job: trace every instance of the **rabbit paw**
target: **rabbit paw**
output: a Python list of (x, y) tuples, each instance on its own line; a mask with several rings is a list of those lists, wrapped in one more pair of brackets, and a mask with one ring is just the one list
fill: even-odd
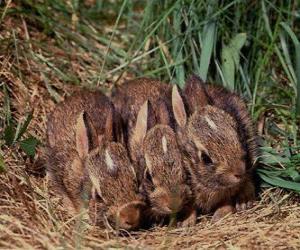
[(254, 206), (254, 201), (252, 200), (248, 201), (242, 202), (237, 202), (235, 206), (236, 209), (239, 213), (239, 211), (243, 211), (251, 208)]
[(192, 212), (186, 219), (181, 222), (179, 222), (178, 221), (177, 226), (182, 227), (191, 227), (195, 225), (197, 220), (197, 215), (196, 210)]
[(224, 205), (220, 207), (215, 211), (215, 212), (212, 218), (212, 221), (215, 222), (219, 220), (229, 214), (230, 214), (234, 212), (234, 207), (231, 205)]

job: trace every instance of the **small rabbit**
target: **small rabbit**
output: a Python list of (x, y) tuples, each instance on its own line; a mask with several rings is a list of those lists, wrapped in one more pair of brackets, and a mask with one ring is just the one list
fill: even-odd
[[(190, 108), (195, 109), (198, 107), (203, 107), (203, 103), (206, 102), (225, 111), (232, 116), (237, 123), (237, 132), (245, 154), (244, 161), (246, 166), (249, 182), (241, 188), (236, 201), (236, 210), (243, 210), (248, 207), (252, 206), (252, 202), (255, 198), (255, 189), (253, 179), (253, 173), (259, 153), (258, 148), (258, 144), (257, 133), (244, 101), (241, 97), (234, 93), (230, 92), (223, 87), (219, 86), (207, 85), (204, 84), (201, 79), (196, 76), (191, 76), (188, 80), (183, 91), (183, 95), (186, 99), (195, 100), (191, 103), (186, 102)], [(202, 99), (196, 99), (198, 95)]]
[(58, 105), (51, 115), (48, 122), (48, 164), (47, 169), (53, 186), (63, 195), (66, 207), (71, 209), (71, 212), (77, 212), (84, 205), (84, 195), (88, 201), (91, 197), (91, 193), (97, 193), (101, 200), (100, 211), (95, 216), (98, 221), (103, 221), (105, 216), (111, 224), (127, 230), (135, 229), (140, 224), (141, 216), (141, 209), (144, 204), (140, 196), (137, 191), (138, 187), (135, 174), (127, 157), (127, 152), (121, 144), (113, 142), (114, 134), (114, 110), (113, 106), (107, 97), (100, 93), (94, 92), (82, 91), (68, 98), (63, 102)]
[[(200, 92), (203, 98), (201, 102), (195, 98), (191, 108), (192, 114), (188, 119), (183, 100), (176, 86), (174, 86), (172, 92), (172, 102), (174, 115), (177, 125), (177, 134), (182, 149), (191, 163), (190, 168), (191, 184), (195, 198), (196, 207), (201, 209), (205, 213), (215, 211), (213, 219), (217, 219), (234, 210), (234, 200), (244, 195), (239, 193), (250, 193), (254, 195), (254, 187), (251, 175), (251, 170), (246, 168), (246, 160), (247, 152), (240, 141), (239, 128), (240, 124), (230, 114), (219, 108), (208, 104), (209, 97), (199, 89), (195, 93)], [(252, 199), (251, 195), (246, 195), (248, 199)], [(195, 106), (195, 102), (200, 104)], [(242, 201), (247, 203), (247, 200)]]
[(148, 130), (147, 127), (147, 121), (151, 115), (150, 109), (150, 105), (147, 100), (141, 108), (138, 116), (135, 129), (132, 135), (135, 139), (134, 143), (142, 146), (138, 149), (143, 152), (145, 164), (144, 178), (141, 186), (142, 192), (149, 200), (151, 207), (151, 214), (158, 219), (162, 218), (168, 215), (179, 213), (188, 205), (191, 199), (191, 191), (189, 187), (185, 182), (186, 177), (182, 159), (178, 146), (176, 136), (172, 128), (167, 125), (158, 124)]
[[(82, 188), (84, 176), (84, 161), (89, 149), (98, 147), (102, 141), (112, 140), (113, 136), (113, 127), (112, 123), (113, 117), (113, 107), (108, 98), (101, 93), (97, 92), (83, 91), (78, 92), (71, 96), (61, 103), (57, 105), (48, 118), (47, 129), (47, 142), (46, 153), (47, 171), (50, 178), (51, 184), (64, 198), (64, 201), (72, 214), (77, 211), (83, 206), (83, 200), (80, 194)], [(85, 128), (89, 128), (89, 141), (83, 140), (84, 136)]]

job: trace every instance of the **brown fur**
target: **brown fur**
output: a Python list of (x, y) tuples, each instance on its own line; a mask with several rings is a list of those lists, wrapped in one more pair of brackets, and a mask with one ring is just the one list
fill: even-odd
[[(223, 211), (228, 211), (228, 205), (232, 205), (236, 203), (237, 208), (241, 208), (255, 197), (252, 173), (255, 159), (257, 155), (257, 143), (255, 130), (245, 104), (239, 96), (220, 87), (206, 86), (196, 77), (190, 77), (183, 92), (184, 100), (191, 100), (187, 104), (187, 110), (192, 111), (193, 115), (189, 118), (188, 132), (181, 128), (178, 133), (184, 146), (192, 160), (192, 167), (197, 167), (191, 174), (197, 204), (203, 211), (209, 212), (219, 207)], [(199, 155), (201, 151), (206, 151), (209, 155), (214, 164), (215, 172), (205, 174), (207, 171), (202, 165)], [(208, 128), (207, 118), (213, 121), (217, 129)], [(234, 185), (235, 179), (234, 175), (240, 176), (240, 182)], [(221, 212), (217, 209), (215, 217), (219, 217)], [(227, 207), (223, 210), (223, 206)]]
[[(53, 111), (48, 118), (47, 129), (47, 135), (48, 143), (50, 147), (65, 148), (73, 148), (76, 143), (76, 126), (78, 117), (81, 112), (85, 111), (88, 115), (90, 117), (91, 121), (95, 128), (97, 135), (104, 135), (109, 129), (112, 131), (113, 128), (107, 128), (105, 124), (109, 115), (114, 115), (113, 106), (107, 97), (100, 92), (95, 92), (84, 90), (76, 92), (74, 95), (66, 98), (63, 102), (59, 103)], [(113, 131), (111, 134), (107, 134), (108, 139), (112, 139), (113, 135)]]
[[(113, 92), (112, 97), (117, 110), (121, 113), (124, 120), (127, 125), (126, 129), (128, 137), (128, 147), (132, 161), (137, 165), (140, 177), (143, 183), (143, 192), (148, 198), (152, 207), (153, 215), (167, 215), (178, 212), (182, 209), (189, 200), (191, 191), (184, 181), (184, 170), (182, 164), (182, 158), (177, 143), (175, 134), (172, 128), (174, 124), (174, 118), (171, 111), (171, 86), (151, 79), (142, 78), (124, 83), (123, 85)], [(168, 151), (164, 154), (162, 146), (162, 138), (164, 135), (168, 145)], [(148, 174), (144, 174), (146, 168)], [(150, 178), (144, 178), (145, 176)]]
[[(127, 152), (121, 144), (111, 142), (116, 132), (115, 128), (116, 118), (113, 106), (107, 97), (98, 92), (81, 91), (68, 98), (57, 106), (50, 116), (48, 123), (47, 136), (48, 134), (47, 159), (48, 165), (47, 169), (53, 185), (60, 193), (64, 197), (65, 205), (71, 212), (77, 212), (83, 204), (85, 195), (87, 199), (91, 198), (92, 184), (94, 185), (93, 190), (96, 188), (98, 197), (101, 200), (93, 203), (90, 199), (90, 209), (93, 214), (94, 207), (101, 207), (93, 217), (95, 221), (103, 223), (106, 216), (109, 222), (115, 226), (129, 230), (138, 227), (142, 215), (141, 210), (144, 204), (141, 198), (138, 194), (138, 187), (135, 174), (127, 156)], [(96, 201), (96, 195), (93, 195), (94, 201)]]
[[(112, 124), (106, 122), (113, 113), (113, 107), (109, 100), (100, 92), (81, 91), (76, 93), (71, 97), (67, 97), (65, 101), (59, 103), (49, 117), (47, 127), (47, 137), (48, 141), (46, 150), (47, 166), (47, 170), (52, 181), (54, 188), (69, 201), (67, 207), (72, 211), (78, 211), (83, 204), (81, 193), (83, 185), (84, 173), (83, 161), (89, 150), (98, 146), (104, 135), (110, 139), (112, 136), (110, 132), (108, 133), (104, 131), (112, 131)], [(89, 132), (89, 139), (85, 137), (85, 132)], [(86, 126), (91, 128), (86, 131)], [(72, 209), (69, 204), (74, 204)], [(85, 126), (84, 120), (88, 121)], [(91, 123), (96, 125), (91, 125)]]
[(190, 200), (191, 194), (190, 188), (185, 184), (185, 173), (182, 164), (182, 158), (178, 146), (174, 131), (168, 125), (157, 125), (150, 130), (149, 130), (144, 141), (144, 152), (146, 163), (146, 167), (151, 177), (151, 181), (144, 185), (146, 193), (149, 198), (153, 213), (160, 215), (167, 215), (180, 212)]
[(119, 143), (112, 142), (107, 144), (107, 146), (103, 146), (92, 151), (88, 156), (85, 164), (86, 164), (88, 174), (98, 194), (107, 208), (106, 214), (101, 215), (107, 217), (108, 222), (114, 227), (129, 230), (135, 229), (140, 225), (142, 216), (142, 209), (145, 209), (145, 205), (142, 200), (142, 198), (138, 193), (138, 185), (135, 172), (128, 158), (126, 149)]
[(124, 130), (125, 139), (131, 158), (134, 162), (138, 162), (142, 152), (136, 150), (142, 146), (130, 142), (133, 136), (134, 129), (136, 125), (137, 116), (141, 106), (143, 105), (145, 101), (149, 100), (149, 111), (154, 115), (148, 116), (147, 125), (148, 129), (152, 127), (157, 123), (171, 125), (172, 121), (171, 112), (171, 86), (156, 80), (145, 78), (141, 78), (126, 82), (114, 90), (111, 97), (117, 112), (120, 114), (124, 123), (125, 131)]

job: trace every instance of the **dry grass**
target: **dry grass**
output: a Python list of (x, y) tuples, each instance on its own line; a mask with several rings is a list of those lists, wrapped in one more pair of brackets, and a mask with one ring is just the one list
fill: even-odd
[[(166, 249), (191, 249), (218, 248), (223, 249), (254, 248), (263, 249), (267, 248), (286, 249), (300, 249), (300, 213), (299, 198), (292, 194), (276, 189), (266, 189), (260, 195), (260, 199), (254, 208), (245, 212), (229, 216), (216, 223), (212, 223), (209, 217), (202, 217), (196, 226), (189, 228), (155, 228), (144, 232), (140, 231), (121, 236), (103, 229), (92, 227), (80, 221), (80, 218), (68, 218), (60, 201), (48, 188), (47, 178), (43, 177), (43, 170), (38, 168), (37, 159), (29, 159), (17, 146), (9, 148), (3, 146), (4, 160), (6, 167), (6, 171), (0, 175), (0, 249), (95, 249), (117, 248)], [(18, 120), (24, 119), (26, 113), (34, 107), (33, 118), (27, 133), (35, 135), (43, 142), (45, 133), (46, 115), (54, 106), (54, 99), (59, 100), (63, 96), (72, 92), (75, 88), (65, 84), (58, 78), (50, 78), (51, 86), (55, 88), (55, 92), (51, 92), (42, 73), (41, 65), (30, 58), (21, 58), (19, 62), (9, 54), (0, 56), (0, 79), (8, 87), (12, 108), (13, 116)], [(81, 81), (88, 77), (86, 71), (77, 69)], [(0, 109), (3, 109), (3, 93), (0, 91)], [(81, 67), (75, 61), (71, 67)], [(49, 42), (49, 50), (56, 51)], [(56, 52), (63, 56), (62, 50)], [(19, 27), (27, 27), (20, 23)], [(15, 69), (23, 70), (21, 73)], [(54, 93), (60, 94), (54, 97)], [(0, 134), (4, 129), (0, 128)]]

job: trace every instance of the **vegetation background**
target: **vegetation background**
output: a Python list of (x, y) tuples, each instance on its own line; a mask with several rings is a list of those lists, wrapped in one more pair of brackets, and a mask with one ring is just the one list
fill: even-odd
[[(101, 247), (115, 243), (106, 235), (99, 240), (91, 239), (79, 225), (74, 232), (72, 225), (75, 219), (65, 222), (63, 215), (58, 215), (54, 212), (60, 205), (53, 205), (47, 187), (43, 169), (38, 168), (37, 157), (45, 136), (46, 115), (56, 103), (79, 87), (96, 88), (108, 91), (115, 85), (136, 77), (147, 76), (178, 84), (181, 88), (189, 74), (198, 74), (201, 78), (240, 93), (248, 101), (251, 114), (258, 126), (262, 152), (258, 172), (266, 191), (262, 192), (260, 205), (264, 204), (262, 214), (269, 218), (274, 213), (285, 211), (287, 225), (293, 222), (294, 228), (276, 227), (271, 220), (263, 224), (260, 233), (254, 229), (258, 222), (251, 214), (245, 214), (250, 231), (239, 240), (206, 223), (202, 224), (187, 236), (187, 231), (172, 231), (171, 236), (163, 229), (131, 239), (116, 240), (118, 244), (137, 247), (145, 245), (165, 247), (171, 237), (184, 233), (183, 246), (174, 240), (174, 246), (197, 247), (206, 236), (213, 232), (213, 240), (205, 242), (207, 247), (228, 246), (248, 246), (254, 242), (272, 247), (272, 241), (266, 243), (261, 235), (270, 237), (268, 230), (289, 231), (290, 235), (280, 244), (300, 247), (300, 239), (291, 233), (299, 225), (298, 194), (300, 190), (300, 143), (299, 139), (300, 107), (300, 0), (247, 0), (209, 0), (140, 1), (128, 0), (71, 0), (8, 0), (0, 2), (0, 147), (0, 183), (3, 193), (0, 197), (0, 245), (18, 248), (39, 248), (74, 247), (91, 245)], [(241, 231), (233, 218), (231, 232)], [(158, 241), (151, 241), (155, 235)], [(37, 237), (31, 238), (35, 231)], [(273, 235), (277, 241), (282, 240)], [(227, 220), (226, 227), (231, 225)], [(199, 228), (203, 234), (198, 234)]]

